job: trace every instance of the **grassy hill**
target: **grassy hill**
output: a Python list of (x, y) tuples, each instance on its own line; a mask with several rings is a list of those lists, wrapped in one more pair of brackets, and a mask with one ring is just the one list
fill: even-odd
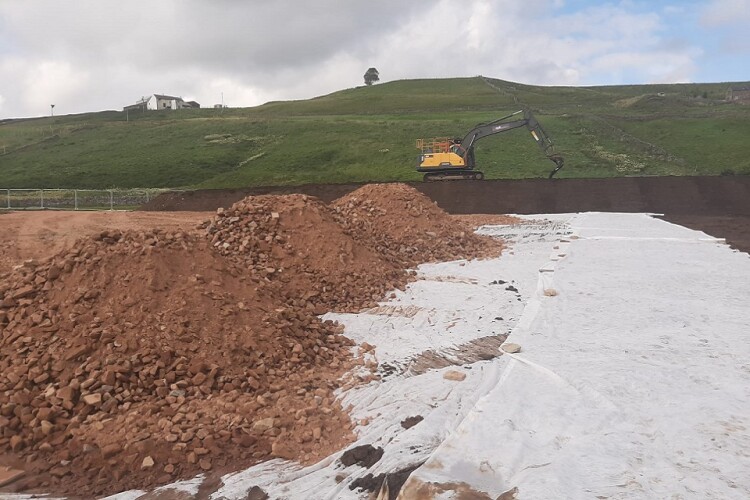
[[(461, 136), (473, 126), (529, 105), (567, 160), (560, 177), (604, 177), (638, 175), (750, 174), (750, 107), (723, 102), (727, 83), (588, 87), (538, 87), (479, 77), (458, 79), (408, 80), (346, 90), (304, 101), (274, 102), (252, 108), (151, 111), (146, 113), (107, 112), (0, 122), (0, 188), (40, 187), (97, 188), (124, 187), (221, 187), (328, 182), (417, 180), (415, 138), (441, 136)], [(482, 139), (477, 146), (477, 161), (488, 178), (521, 178), (546, 176), (552, 166), (522, 129)]]

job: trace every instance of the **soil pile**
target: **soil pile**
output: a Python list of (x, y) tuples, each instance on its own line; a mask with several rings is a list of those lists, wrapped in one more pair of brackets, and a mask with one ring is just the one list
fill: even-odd
[(503, 245), (498, 241), (474, 234), (470, 228), (456, 221), (427, 197), (415, 189), (405, 184), (369, 184), (331, 203), (338, 222), (358, 241), (373, 249), (379, 254), (402, 267), (412, 267), (424, 262), (479, 258), (499, 255)]
[(292, 305), (298, 305), (299, 300), (307, 301), (313, 311), (321, 314), (328, 310), (345, 311), (357, 311), (365, 307), (373, 307), (388, 291), (403, 286), (409, 275), (396, 264), (382, 258), (376, 251), (351, 238), (337, 222), (333, 210), (315, 197), (296, 194), (277, 196), (257, 196), (245, 198), (228, 209), (219, 209), (216, 216), (207, 223), (206, 229), (212, 245), (221, 254), (242, 265), (254, 275), (282, 284), (286, 301)]
[(148, 232), (103, 232), (42, 263), (32, 261), (0, 278), (0, 453), (23, 458), (28, 477), (13, 484), (19, 489), (42, 488), (58, 492), (90, 495), (147, 487), (226, 466), (239, 467), (274, 456), (311, 460), (346, 445), (352, 425), (332, 395), (338, 379), (352, 363), (348, 348), (351, 343), (335, 324), (318, 320), (303, 299), (292, 309), (279, 301), (279, 286), (237, 268), (211, 250), (203, 237), (157, 230)]
[(177, 227), (139, 231), (104, 230), (41, 262), (31, 260), (0, 276), (0, 461), (27, 471), (26, 477), (12, 484), (18, 491), (41, 490), (88, 497), (136, 488), (144, 489), (206, 471), (235, 470), (274, 456), (311, 462), (344, 447), (351, 439), (353, 425), (333, 395), (335, 388), (357, 382), (341, 378), (355, 365), (349, 349), (352, 343), (335, 323), (321, 321), (316, 315), (331, 310), (355, 310), (372, 306), (390, 290), (403, 286), (411, 277), (403, 268), (430, 260), (479, 257), (500, 252), (499, 243), (470, 233), (417, 191), (404, 185), (367, 186), (329, 206), (307, 195), (261, 196), (245, 198), (201, 225), (206, 233), (191, 234)]

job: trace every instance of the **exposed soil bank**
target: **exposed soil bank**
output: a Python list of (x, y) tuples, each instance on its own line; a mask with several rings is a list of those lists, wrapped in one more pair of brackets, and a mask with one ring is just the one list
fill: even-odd
[(731, 247), (750, 254), (750, 216), (706, 216), (684, 215), (668, 215), (663, 218), (667, 221), (694, 229), (702, 231), (714, 237), (725, 238), (727, 242)]
[[(714, 176), (710, 177), (636, 177), (605, 179), (545, 179), (427, 182), (419, 182), (410, 184), (428, 196), (447, 212), (455, 214), (559, 213), (593, 211), (620, 212), (647, 212), (677, 215), (750, 215), (750, 176)], [(361, 184), (311, 184), (299, 186), (264, 187), (224, 190), (205, 190), (165, 193), (144, 206), (144, 210), (190, 211), (211, 210), (228, 206), (248, 195), (301, 193), (315, 196), (327, 203), (361, 187)]]

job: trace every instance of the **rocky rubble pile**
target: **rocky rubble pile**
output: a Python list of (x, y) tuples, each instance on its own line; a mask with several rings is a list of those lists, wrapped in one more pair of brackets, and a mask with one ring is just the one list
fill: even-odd
[(332, 395), (342, 374), (352, 365), (348, 341), (336, 325), (313, 316), (311, 303), (299, 298), (292, 307), (276, 298), (282, 296), (280, 285), (238, 268), (216, 254), (202, 237), (156, 230), (151, 232), (103, 232), (42, 263), (30, 261), (0, 279), (0, 455), (10, 453), (24, 460), (28, 478), (13, 484), (21, 490), (35, 488), (90, 496), (163, 483), (232, 464), (237, 467), (276, 456), (310, 461), (346, 444), (352, 425)]
[(254, 196), (243, 199), (228, 209), (219, 209), (216, 216), (206, 223), (206, 229), (212, 245), (221, 254), (239, 263), (254, 275), (282, 284), (288, 302), (293, 305), (298, 298), (313, 304), (313, 310), (321, 314), (327, 310), (346, 311), (357, 311), (365, 307), (371, 307), (389, 291), (404, 286), (409, 276), (398, 264), (385, 259), (378, 253), (379, 249), (371, 248), (347, 234), (337, 221), (331, 208), (316, 198), (298, 194), (278, 196)]
[(501, 243), (491, 238), (477, 235), (465, 225), (456, 222), (434, 202), (414, 188), (404, 184), (368, 184), (335, 201), (331, 204), (336, 214), (336, 219), (354, 238), (401, 267), (412, 267), (425, 262), (498, 256), (502, 248)]
[(9, 459), (28, 474), (12, 485), (19, 491), (37, 490), (88, 497), (135, 488), (144, 489), (205, 471), (234, 470), (274, 456), (310, 462), (343, 447), (351, 440), (353, 425), (332, 392), (367, 379), (367, 375), (352, 374), (351, 341), (341, 335), (341, 327), (316, 316), (330, 310), (348, 311), (373, 306), (388, 291), (403, 286), (412, 276), (403, 269), (425, 261), (488, 256), (501, 250), (498, 242), (471, 234), (420, 193), (404, 185), (366, 186), (328, 206), (306, 195), (250, 197), (216, 213), (200, 234), (161, 230), (101, 232), (42, 262), (28, 261), (0, 277), (0, 465)]

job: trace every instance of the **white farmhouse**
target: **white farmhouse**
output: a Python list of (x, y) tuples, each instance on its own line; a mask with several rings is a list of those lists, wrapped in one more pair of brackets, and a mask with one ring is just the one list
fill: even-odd
[(169, 109), (173, 110), (191, 108), (200, 108), (200, 104), (195, 101), (185, 101), (180, 97), (158, 94), (154, 94), (146, 97), (142, 97), (139, 101), (132, 105), (125, 106), (122, 111), (138, 110), (142, 111), (149, 110), (160, 110)]

